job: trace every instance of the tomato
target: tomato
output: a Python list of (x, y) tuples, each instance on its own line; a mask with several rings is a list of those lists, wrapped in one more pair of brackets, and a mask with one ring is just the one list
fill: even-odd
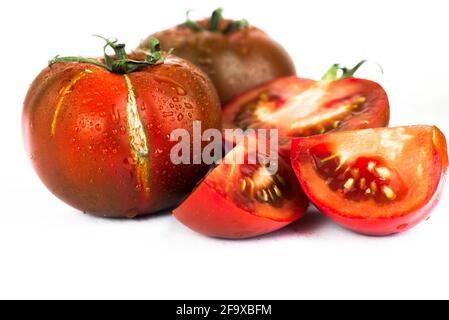
[(429, 126), (413, 126), (409, 127), (369, 129), (294, 139), (292, 150), (292, 165), (303, 189), (313, 203), (323, 212), (340, 224), (357, 232), (370, 235), (387, 235), (402, 232), (411, 228), (427, 218), (439, 199), (444, 182), (448, 164), (447, 147), (445, 137), (438, 128)]
[(124, 46), (108, 39), (107, 46), (115, 50), (117, 56), (97, 60), (74, 57), (56, 58), (33, 82), (24, 103), (23, 126), (27, 150), (37, 173), (48, 188), (58, 197), (73, 207), (95, 215), (111, 217), (134, 217), (148, 214), (176, 206), (180, 201), (208, 171), (208, 167), (203, 165), (190, 165), (174, 166), (170, 160), (170, 149), (176, 142), (170, 142), (170, 134), (175, 129), (184, 128), (191, 133), (193, 120), (201, 121), (203, 130), (221, 127), (220, 102), (213, 85), (204, 73), (189, 62), (173, 56), (163, 58), (154, 39), (154, 50), (142, 60), (132, 60), (125, 54)]
[[(277, 173), (271, 172), (267, 169), (267, 165), (258, 160), (252, 164), (248, 160), (257, 150), (253, 143), (257, 139), (253, 136), (249, 136), (248, 140), (237, 145), (209, 175), (198, 185), (196, 189), (174, 212), (174, 216), (185, 225), (202, 234), (213, 237), (233, 239), (254, 237), (277, 230), (297, 220), (303, 216), (308, 206), (308, 202), (289, 164), (279, 157)], [(245, 163), (237, 162), (238, 158), (246, 159)]]
[[(365, 61), (361, 61), (354, 69), (347, 69), (335, 64), (321, 81), (316, 81), (294, 77), (281, 78), (250, 91), (242, 95), (231, 102), (224, 108), (223, 121), (223, 128), (240, 128), (244, 129), (271, 128), (277, 128), (281, 136), (290, 137), (301, 137), (331, 132), (387, 126), (389, 121), (389, 103), (386, 93), (380, 85), (369, 80), (354, 78), (353, 74)], [(343, 70), (343, 74), (339, 76), (336, 71)]]
[[(212, 18), (196, 22), (189, 20), (184, 24), (171, 29), (156, 33), (152, 37), (159, 38), (163, 50), (174, 49), (176, 55), (192, 62), (209, 75), (216, 87), (223, 104), (240, 94), (271, 80), (281, 77), (295, 75), (295, 67), (288, 53), (277, 43), (272, 40), (266, 33), (255, 27), (249, 25), (245, 20), (237, 21), (221, 19), (221, 8), (213, 12)], [(141, 43), (141, 48), (148, 48), (146, 40)]]

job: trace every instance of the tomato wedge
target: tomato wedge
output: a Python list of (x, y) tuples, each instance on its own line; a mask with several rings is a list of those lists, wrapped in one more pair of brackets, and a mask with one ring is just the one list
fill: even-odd
[(292, 77), (282, 78), (269, 83), (248, 92), (235, 99), (224, 108), (223, 125), (224, 129), (235, 128), (247, 129), (252, 128), (278, 128), (280, 136), (295, 137), (309, 136), (331, 132), (380, 127), (387, 126), (389, 122), (389, 104), (387, 95), (380, 85), (369, 80), (354, 78), (354, 74), (365, 61), (363, 61), (352, 69), (343, 68), (339, 65), (334, 65), (320, 81)]
[(430, 126), (412, 126), (408, 127), (371, 129), (336, 133), (311, 137), (294, 139), (291, 154), (293, 168), (305, 192), (311, 201), (323, 212), (340, 224), (357, 232), (370, 235), (388, 235), (408, 230), (427, 218), (439, 199), (444, 182), (448, 161), (446, 141), (444, 136), (438, 128)]
[[(213, 237), (232, 239), (250, 238), (275, 231), (297, 220), (303, 216), (308, 206), (308, 202), (289, 164), (282, 158), (278, 158), (278, 171), (274, 174), (270, 174), (266, 165), (259, 161), (255, 164), (250, 164), (248, 160), (256, 151), (254, 140), (258, 139), (254, 136), (249, 136), (247, 140), (237, 145), (207, 177), (200, 183), (196, 189), (173, 213), (178, 220), (193, 230), (205, 235)], [(243, 156), (244, 164), (236, 161)]]

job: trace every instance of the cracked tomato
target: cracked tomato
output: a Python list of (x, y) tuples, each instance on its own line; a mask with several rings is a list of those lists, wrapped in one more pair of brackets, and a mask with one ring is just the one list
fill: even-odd
[[(265, 163), (259, 161), (253, 162), (248, 160), (256, 154), (257, 137), (249, 136), (248, 140), (237, 145), (222, 161), (197, 187), (195, 191), (173, 212), (176, 218), (191, 229), (207, 236), (232, 239), (256, 237), (280, 229), (297, 220), (303, 216), (308, 206), (308, 202), (289, 164), (281, 158), (277, 160), (277, 172), (271, 172)], [(244, 164), (238, 164), (238, 159), (245, 159)]]
[(132, 217), (144, 215), (176, 206), (179, 202), (207, 172), (208, 167), (204, 165), (192, 165), (174, 166), (170, 160), (170, 151), (175, 142), (170, 142), (170, 134), (174, 129), (183, 128), (191, 133), (193, 120), (201, 120), (203, 130), (220, 128), (221, 124), (219, 99), (211, 82), (200, 70), (189, 62), (172, 56), (164, 59), (158, 49), (157, 41), (153, 39), (153, 50), (139, 60), (128, 58), (123, 45), (107, 39), (107, 46), (114, 50), (117, 56), (97, 60), (75, 57), (55, 58), (32, 84), (25, 101), (23, 115), (23, 127), (27, 150), (38, 175), (51, 192), (73, 207), (95, 215), (111, 217)]
[(444, 136), (438, 128), (429, 126), (412, 126), (408, 127), (371, 129), (336, 133), (311, 137), (294, 139), (291, 154), (293, 167), (304, 191), (312, 202), (323, 212), (340, 224), (357, 232), (370, 235), (388, 235), (408, 230), (427, 218), (439, 199), (444, 182), (448, 161), (446, 141)]

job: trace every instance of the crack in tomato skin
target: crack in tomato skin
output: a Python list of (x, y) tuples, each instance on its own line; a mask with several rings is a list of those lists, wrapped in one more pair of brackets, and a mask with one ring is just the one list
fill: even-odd
[(407, 194), (408, 191), (406, 186), (398, 172), (392, 168), (389, 168), (384, 159), (378, 156), (374, 157), (359, 157), (354, 160), (342, 159), (341, 155), (326, 151), (325, 147), (318, 145), (311, 149), (311, 153), (315, 168), (320, 175), (326, 182), (330, 189), (338, 193), (344, 197), (356, 201), (364, 201), (372, 199), (379, 203), (389, 203), (403, 199)]
[(79, 72), (75, 77), (70, 80), (69, 79), (69, 84), (60, 89), (58, 101), (55, 109), (51, 125), (51, 134), (53, 137), (56, 133), (56, 128), (58, 117), (62, 107), (64, 101), (67, 95), (71, 93), (73, 88), (76, 84), (79, 81), (83, 78), (88, 74), (93, 72), (93, 71), (89, 69), (85, 69), (85, 70)]
[(136, 192), (143, 193), (146, 202), (150, 197), (150, 189), (149, 176), (150, 172), (149, 167), (149, 145), (147, 135), (145, 131), (143, 123), (139, 113), (134, 89), (130, 79), (126, 74), (124, 77), (128, 91), (126, 110), (128, 133), (131, 153), (135, 163), (136, 177), (137, 183), (136, 188)]

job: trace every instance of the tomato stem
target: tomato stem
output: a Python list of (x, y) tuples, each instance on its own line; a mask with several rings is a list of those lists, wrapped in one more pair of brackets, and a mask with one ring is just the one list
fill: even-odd
[[(156, 38), (149, 38), (148, 45), (149, 50), (139, 50), (146, 55), (142, 60), (134, 60), (129, 58), (125, 48), (125, 44), (119, 42), (115, 39), (110, 39), (97, 35), (93, 35), (104, 40), (106, 43), (103, 48), (104, 58), (104, 64), (98, 60), (74, 56), (62, 57), (57, 56), (49, 61), (49, 66), (59, 62), (76, 62), (92, 64), (106, 69), (111, 72), (119, 74), (127, 74), (160, 63), (164, 63), (167, 58), (172, 54), (173, 50), (171, 50), (163, 57), (161, 52), (160, 43)], [(114, 55), (112, 56), (107, 53), (108, 48), (114, 50)]]
[[(361, 66), (368, 62), (371, 62), (368, 60), (362, 60), (352, 68), (347, 68), (347, 67), (340, 64), (335, 64), (331, 66), (331, 67), (322, 78), (322, 80), (327, 81), (331, 81), (344, 79), (348, 78), (353, 77), (355, 73), (359, 70)], [(383, 74), (383, 70), (381, 66), (380, 65), (376, 63), (380, 69), (382, 74)]]
[(223, 33), (226, 34), (230, 34), (238, 30), (244, 29), (248, 27), (249, 25), (249, 24), (248, 20), (244, 19), (241, 20), (235, 21), (234, 21), (228, 24), (226, 28), (224, 29)]
[(220, 21), (222, 20), (223, 16), (222, 17), (223, 9), (221, 8), (217, 8), (219, 9), (214, 10), (210, 19), (209, 24), (209, 31), (214, 32), (218, 32), (220, 27)]
[(220, 23), (223, 18), (223, 8), (219, 8), (214, 10), (210, 18), (209, 17), (209, 22), (207, 27), (203, 27), (200, 23), (191, 20), (190, 16), (191, 10), (186, 13), (186, 18), (187, 16), (186, 22), (181, 25), (181, 26), (189, 28), (196, 32), (201, 32), (205, 31), (214, 32), (221, 32), (226, 35), (230, 34), (239, 30), (247, 28), (249, 26), (249, 22), (245, 19), (240, 20), (231, 22), (223, 29), (221, 28)]

